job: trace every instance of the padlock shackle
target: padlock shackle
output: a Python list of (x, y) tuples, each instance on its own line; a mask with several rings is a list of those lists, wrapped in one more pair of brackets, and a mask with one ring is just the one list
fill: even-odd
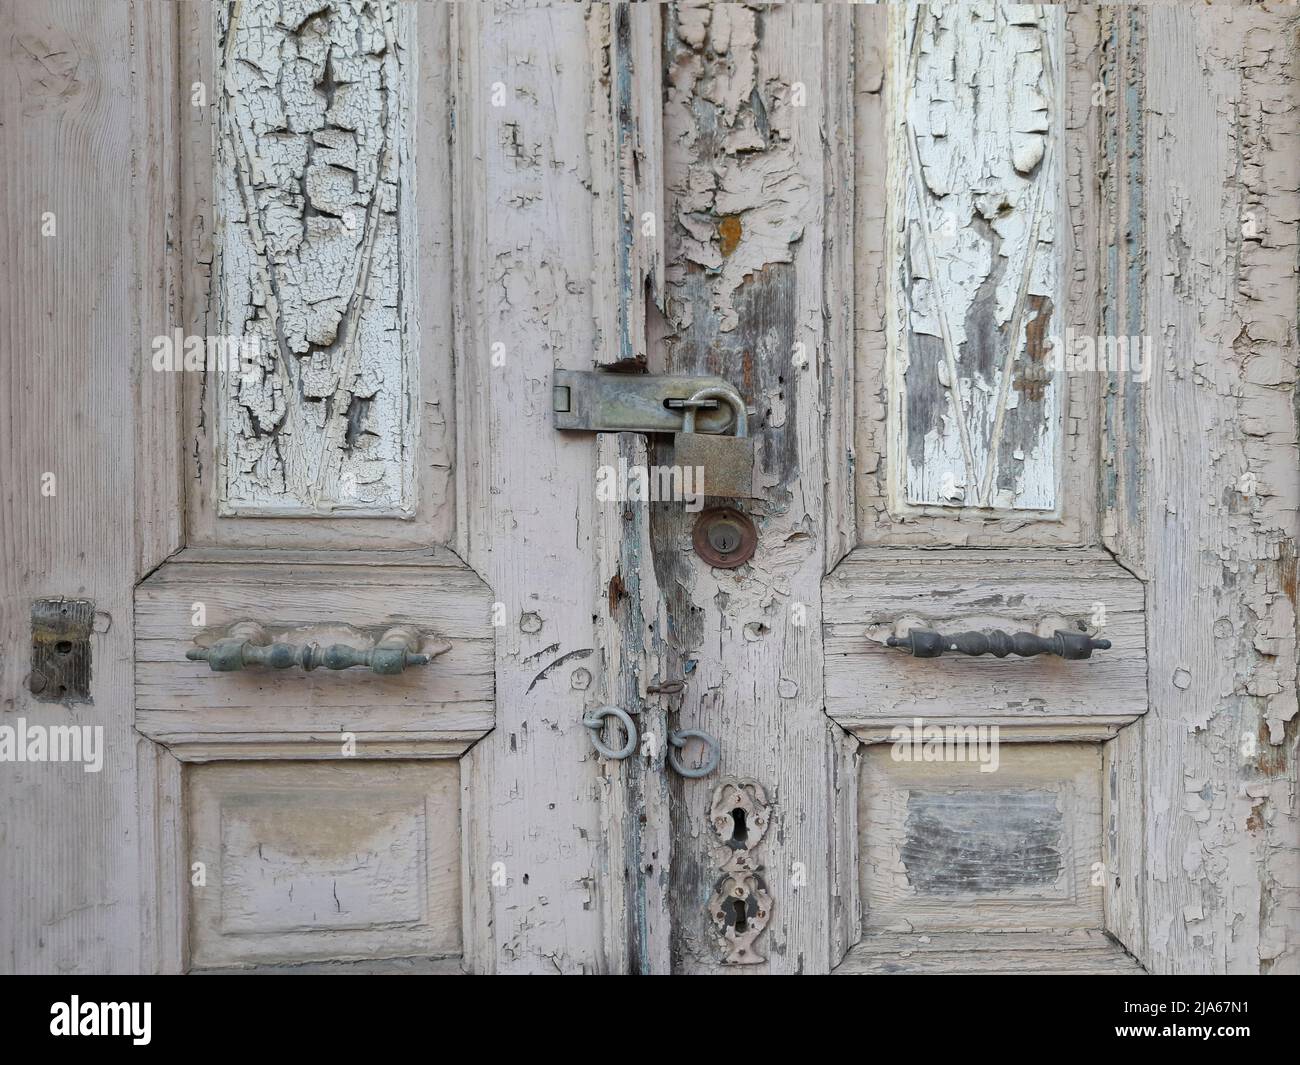
[(682, 430), (683, 433), (695, 433), (695, 425), (697, 408), (691, 405), (706, 400), (714, 399), (728, 403), (735, 413), (735, 428), (734, 437), (739, 438), (748, 438), (747, 411), (742, 397), (734, 389), (712, 386), (700, 390), (685, 401)]

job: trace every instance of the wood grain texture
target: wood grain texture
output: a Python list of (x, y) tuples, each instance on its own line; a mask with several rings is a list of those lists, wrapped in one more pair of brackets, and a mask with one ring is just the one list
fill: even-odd
[(1295, 973), (1300, 969), (1300, 830), (1296, 802), (1296, 541), (1300, 480), (1296, 428), (1297, 219), (1300, 215), (1300, 140), (1296, 120), (1297, 13), (1287, 5), (1144, 9), (1138, 64), (1145, 75), (1141, 112), (1131, 117), (1142, 126), (1140, 255), (1145, 282), (1144, 331), (1155, 337), (1157, 362), (1142, 398), (1142, 524), (1119, 538), (1141, 552), (1131, 564), (1150, 575), (1149, 618), (1150, 715), (1142, 722), (1146, 961), (1154, 971)]
[[(823, 367), (811, 355), (823, 350), (824, 209), (828, 190), (822, 138), (826, 109), (823, 13), (820, 7), (787, 4), (763, 8), (683, 3), (671, 8), (666, 24), (668, 94), (664, 122), (668, 211), (666, 369), (727, 376), (759, 413), (750, 422), (765, 499), (749, 508), (760, 532), (757, 553), (742, 569), (712, 571), (689, 550), (691, 516), (673, 506), (657, 508), (652, 517), (655, 569), (667, 605), (674, 658), (689, 679), (675, 725), (706, 729), (722, 739), (721, 774), (758, 780), (772, 806), (772, 826), (763, 845), (764, 875), (774, 904), (766, 930), (753, 946), (767, 964), (743, 968), (771, 972), (824, 972), (830, 968), (832, 895), (826, 858), (833, 850), (829, 816), (833, 733), (821, 710), (821, 632), (816, 622), (826, 537), (824, 506)], [(716, 970), (720, 961), (708, 905), (716, 880), (709, 815), (713, 780), (673, 781), (673, 965), (679, 971)]]
[[(678, 679), (666, 642), (668, 618), (654, 572), (650, 505), (603, 499), (595, 515), (598, 586), (606, 591), (596, 617), (602, 659), (598, 685), (609, 701), (632, 714), (640, 734), (637, 752), (624, 762), (603, 761), (600, 785), (604, 867), (614, 872), (599, 885), (604, 913), (605, 951), (611, 971), (647, 974), (669, 972), (671, 925), (669, 898), (671, 852), (670, 783), (667, 759), (670, 710), (681, 696), (654, 690)], [(617, 234), (616, 242), (597, 240), (593, 285), (595, 304), (614, 320), (615, 334), (601, 321), (600, 363), (659, 370), (664, 360), (657, 344), (651, 344), (650, 323), (659, 319), (664, 301), (664, 252), (662, 7), (617, 3), (593, 7), (588, 29), (608, 56), (608, 67), (593, 86), (591, 135), (593, 188), (596, 192), (599, 232)], [(648, 439), (638, 434), (603, 434), (593, 440), (601, 468), (645, 468), (651, 460)], [(616, 336), (615, 346), (602, 338)]]
[(358, 762), (345, 764), (219, 764), (188, 767), (185, 794), (189, 865), (202, 864), (189, 883), (190, 935), (194, 968), (459, 954), (461, 936), (458, 766), (439, 762)]
[(990, 933), (880, 934), (864, 937), (835, 971), (836, 975), (962, 974), (973, 975), (1138, 975), (1146, 970), (1118, 943), (1095, 929), (1046, 933)]
[[(135, 233), (137, 253), (133, 276), (138, 312), (140, 350), (149, 351), (153, 339), (183, 322), (182, 298), (184, 267), (181, 255), (181, 131), (177, 118), (180, 105), (178, 10), (167, 5), (137, 4), (133, 11), (139, 23), (132, 54), (133, 124), (136, 147), (132, 154), (132, 190), (141, 227)], [(154, 372), (151, 360), (142, 357), (133, 364), (136, 379), (135, 432), (137, 469), (145, 473), (134, 481), (137, 500), (135, 535), (138, 542), (137, 578), (145, 576), (183, 546), (185, 525), (184, 482), (185, 477), (182, 373)]]
[(868, 929), (895, 931), (1024, 931), (1102, 927), (1103, 884), (1095, 874), (1101, 861), (1101, 750), (1096, 744), (1025, 745), (998, 743), (997, 762), (899, 760), (899, 748), (887, 743), (869, 746), (863, 761), (859, 816), (863, 905)]
[(600, 793), (624, 767), (602, 767), (581, 717), (617, 689), (601, 640), (614, 634), (599, 621), (610, 598), (599, 568), (612, 562), (595, 491), (597, 449), (590, 435), (558, 433), (551, 425), (551, 369), (588, 369), (610, 357), (605, 281), (592, 274), (617, 245), (619, 210), (606, 202), (611, 144), (607, 22), (595, 7), (495, 3), (455, 6), (456, 124), (457, 363), (459, 550), (489, 584), (506, 620), (496, 637), (497, 727), (465, 760), (465, 800), (480, 830), (466, 858), (466, 885), (476, 929), (465, 959), (474, 972), (615, 972), (630, 964), (622, 926), (610, 928), (610, 916), (629, 912), (605, 896), (608, 880), (620, 876), (624, 850), (604, 837), (609, 814)]
[[(168, 563), (135, 590), (137, 727), (165, 742), (165, 735), (249, 733), (355, 733), (362, 748), (368, 732), (416, 731), (485, 732), (491, 727), (493, 710), (493, 637), (490, 592), (477, 576), (459, 566), (382, 566), (331, 565), (320, 553), (312, 566), (276, 562)], [(449, 641), (452, 647), (425, 666), (411, 667), (398, 676), (376, 676), (367, 669), (212, 672), (205, 662), (186, 661), (185, 652), (241, 620), (256, 621), (294, 643), (293, 629), (315, 626), (300, 638), (332, 642), (322, 625), (347, 625), (368, 632), (405, 624), (425, 637)]]
[[(1095, 716), (1113, 727), (1146, 712), (1146, 638), (1143, 585), (1102, 552), (1057, 550), (1050, 552), (934, 552), (866, 548), (850, 554), (823, 583), (827, 713), (847, 729), (909, 719), (913, 716), (1041, 726)], [(1080, 662), (1040, 656), (1030, 658), (948, 655), (935, 659), (917, 659), (882, 642), (902, 619), (946, 634), (994, 628), (1012, 632), (1084, 625), (1096, 630), (1097, 603), (1106, 622), (1100, 631), (1114, 646)]]
[(854, 279), (855, 263), (881, 244), (884, 226), (866, 218), (858, 225), (859, 209), (871, 193), (857, 186), (866, 169), (856, 165), (856, 145), (881, 142), (872, 120), (881, 82), (872, 75), (879, 65), (879, 54), (871, 50), (866, 14), (849, 5), (836, 4), (826, 7), (824, 19), (825, 107), (824, 119), (827, 139), (823, 297), (824, 349), (814, 353), (822, 381), (825, 436), (826, 571), (830, 570), (857, 544), (855, 411), (858, 361), (855, 352), (858, 317), (880, 313), (873, 299), (861, 307)]
[[(104, 726), (103, 771), (92, 774), (71, 763), (8, 765), (0, 778), (4, 838), (0, 858), (0, 969), (26, 973), (130, 972), (141, 966), (141, 871), (137, 813), (137, 737), (131, 728), (130, 595), (138, 566), (171, 547), (176, 527), (163, 516), (172, 466), (146, 450), (168, 440), (166, 424), (141, 452), (134, 430), (135, 382), (147, 372), (148, 341), (167, 302), (168, 259), (163, 232), (168, 214), (165, 118), (170, 90), (157, 84), (173, 66), (166, 11), (161, 5), (5, 1), (0, 7), (0, 250), (4, 279), (0, 289), (0, 545), (0, 709), (31, 724)], [(60, 704), (34, 702), (27, 691), (31, 600), (61, 595), (94, 600), (103, 630), (92, 636), (92, 704), (72, 710)], [(152, 527), (136, 533), (136, 499), (145, 499)], [(152, 501), (140, 485), (158, 480)]]

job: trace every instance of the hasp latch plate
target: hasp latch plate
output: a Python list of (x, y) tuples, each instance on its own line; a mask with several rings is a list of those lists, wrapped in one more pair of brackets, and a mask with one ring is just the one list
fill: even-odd
[[(734, 389), (724, 378), (704, 375), (655, 375), (563, 370), (556, 369), (553, 378), (553, 424), (556, 429), (600, 432), (677, 433), (682, 427), (685, 401), (701, 390), (712, 387)], [(726, 434), (731, 428), (735, 416), (727, 404), (711, 400), (697, 410), (697, 433)]]

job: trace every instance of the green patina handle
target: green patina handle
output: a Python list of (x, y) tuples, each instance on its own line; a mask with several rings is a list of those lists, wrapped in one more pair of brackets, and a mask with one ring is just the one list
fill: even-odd
[(375, 674), (394, 675), (402, 673), (407, 666), (428, 664), (432, 656), (417, 651), (418, 638), (412, 630), (400, 627), (388, 629), (372, 648), (364, 649), (342, 644), (334, 644), (323, 647), (315, 643), (296, 644), (271, 642), (259, 624), (247, 622), (231, 626), (230, 635), (207, 647), (192, 648), (185, 653), (188, 660), (207, 661), (211, 670), (217, 672), (233, 672), (255, 667), (282, 669), (298, 666), (307, 672), (321, 666), (334, 671), (365, 665)]

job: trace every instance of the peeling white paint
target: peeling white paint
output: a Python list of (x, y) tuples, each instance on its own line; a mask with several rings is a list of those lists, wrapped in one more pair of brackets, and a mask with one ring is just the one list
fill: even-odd
[(1052, 316), (1061, 310), (1060, 269), (1054, 240), (1062, 183), (1057, 152), (1062, 18), (1057, 8), (1031, 5), (938, 3), (909, 9), (895, 18), (893, 159), (897, 176), (894, 210), (895, 259), (891, 297), (895, 334), (896, 444), (899, 489), (906, 504), (1051, 511), (1057, 504), (1060, 403), (1058, 382), (1042, 373)]
[[(676, 195), (676, 219), (686, 234), (679, 254), (665, 272), (670, 286), (682, 286), (692, 265), (709, 273), (720, 333), (735, 330), (740, 320), (733, 298), (743, 283), (771, 263), (793, 263), (795, 247), (814, 208), (811, 186), (798, 161), (798, 146), (793, 140), (796, 118), (795, 86), (784, 84), (759, 85), (757, 11), (745, 5), (692, 2), (678, 5), (677, 38), (686, 46), (670, 68), (665, 124), (680, 130), (676, 151), (667, 152), (667, 186)], [(715, 125), (722, 151), (709, 154), (708, 166), (696, 159), (695, 149), (702, 130)], [(676, 307), (683, 324), (689, 324), (689, 303), (680, 300)], [(707, 119), (696, 120), (700, 106), (710, 110)]]
[(257, 339), (260, 356), (251, 371), (222, 376), (217, 387), (222, 473), (219, 504), (223, 514), (413, 513), (417, 437), (410, 270), (415, 194), (407, 141), (412, 122), (408, 62), (402, 49), (414, 12), (386, 0), (283, 0), (217, 6), (219, 40), (223, 40), (217, 179), (218, 289), (223, 334)]

